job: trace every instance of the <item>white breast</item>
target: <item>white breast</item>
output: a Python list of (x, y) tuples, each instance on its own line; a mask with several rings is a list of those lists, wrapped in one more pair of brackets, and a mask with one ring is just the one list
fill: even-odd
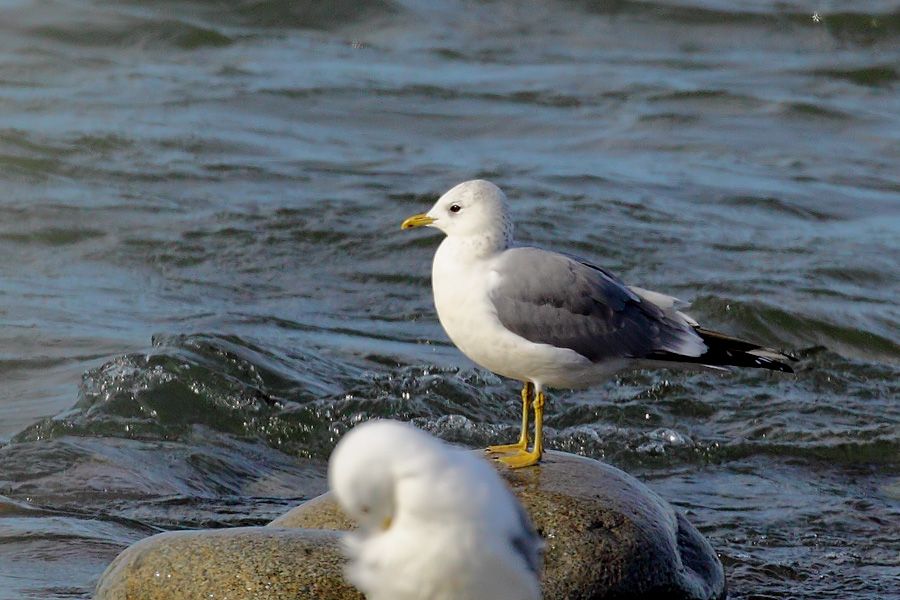
[(452, 241), (448, 238), (441, 245), (435, 255), (432, 273), (432, 282), (435, 305), (441, 323), (453, 343), (469, 357), (485, 367), (495, 370), (478, 359), (482, 356), (486, 332), (497, 330), (499, 323), (488, 295), (488, 281), (491, 274), (487, 260), (462, 260), (455, 250)]
[(471, 360), (494, 373), (521, 381), (529, 381), (555, 387), (581, 387), (596, 380), (596, 365), (569, 349), (560, 349), (544, 344), (535, 344), (507, 330), (500, 322), (489, 294), (499, 275), (492, 267), (496, 257), (474, 257), (450, 237), (442, 242), (435, 255), (432, 273), (432, 281), (435, 304), (440, 322), (453, 343)]

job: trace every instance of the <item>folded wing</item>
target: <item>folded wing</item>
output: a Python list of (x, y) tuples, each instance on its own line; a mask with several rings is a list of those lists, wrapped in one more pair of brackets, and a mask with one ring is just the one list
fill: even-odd
[(509, 249), (497, 261), (491, 296), (499, 319), (506, 328), (530, 341), (570, 349), (594, 362), (622, 358), (641, 359), (714, 366), (746, 366), (793, 372), (787, 362), (792, 359), (782, 353), (700, 327), (696, 321), (678, 310), (685, 305), (673, 297), (639, 288), (630, 288), (609, 272), (579, 258), (529, 247)]
[(707, 347), (689, 322), (673, 311), (667, 311), (652, 302), (643, 299), (611, 274), (600, 268), (572, 257), (535, 248), (512, 248), (501, 255), (495, 267), (496, 277), (491, 297), (499, 319), (506, 328), (530, 341), (570, 349), (595, 362), (619, 358), (643, 358), (655, 352), (666, 352), (695, 357), (701, 356)]

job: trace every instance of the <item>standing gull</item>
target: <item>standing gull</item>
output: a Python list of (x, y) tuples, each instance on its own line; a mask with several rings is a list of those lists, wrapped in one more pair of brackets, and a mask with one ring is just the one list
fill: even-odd
[(342, 509), (359, 523), (360, 531), (348, 534), (344, 541), (350, 561), (346, 573), (349, 581), (365, 593), (369, 600), (540, 600), (538, 573), (542, 543), (515, 497), (488, 463), (470, 452), (447, 445), (408, 424), (391, 421), (373, 421), (357, 426), (340, 441), (329, 460), (328, 482)]
[[(488, 451), (505, 454), (499, 459), (511, 467), (525, 467), (539, 462), (543, 451), (542, 425), (545, 400), (544, 388), (583, 388), (603, 381), (621, 369), (652, 367), (707, 367), (739, 366), (793, 372), (786, 361), (793, 360), (780, 352), (706, 329), (677, 309), (686, 306), (674, 297), (626, 285), (611, 273), (579, 257), (513, 244), (513, 227), (504, 193), (489, 181), (475, 180), (459, 184), (440, 197), (428, 213), (411, 216), (402, 223), (402, 229), (426, 226), (438, 228), (446, 234), (434, 257), (432, 275), (434, 301), (441, 324), (454, 344), (475, 363), (500, 375), (522, 381), (523, 412), (521, 434), (517, 443), (489, 447)], [(534, 405), (534, 445), (528, 451), (529, 404)]]

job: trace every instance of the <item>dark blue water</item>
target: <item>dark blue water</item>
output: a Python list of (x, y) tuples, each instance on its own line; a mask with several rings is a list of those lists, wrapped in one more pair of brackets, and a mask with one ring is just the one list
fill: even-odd
[(475, 446), (514, 436), (519, 405), (517, 385), (474, 368), (448, 343), (432, 308), (428, 268), (438, 238), (399, 232), (399, 223), (458, 181), (484, 176), (504, 187), (511, 199), (520, 239), (587, 256), (636, 284), (693, 300), (692, 314), (707, 325), (794, 352), (800, 359), (795, 377), (755, 371), (730, 374), (631, 372), (590, 391), (553, 393), (548, 421), (549, 446), (600, 458), (634, 473), (683, 510), (718, 548), (735, 598), (875, 599), (897, 597), (900, 580), (900, 148), (900, 13), (892, 1), (804, 2), (693, 0), (578, 2), (311, 2), (279, 0), (140, 2), (18, 0), (0, 5), (0, 589), (2, 599), (89, 597), (98, 574), (123, 546), (162, 529), (259, 524), (324, 489), (324, 464), (337, 438), (356, 422), (379, 415), (411, 420), (449, 440)]

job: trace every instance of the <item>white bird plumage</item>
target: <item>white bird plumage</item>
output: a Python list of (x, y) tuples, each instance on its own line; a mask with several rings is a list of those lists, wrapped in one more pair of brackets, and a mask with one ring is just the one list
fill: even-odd
[(541, 598), (537, 574), (541, 544), (521, 506), (489, 464), (469, 452), (449, 446), (410, 425), (393, 421), (371, 421), (355, 427), (339, 443), (330, 458), (328, 476), (330, 488), (344, 511), (359, 523), (360, 529), (347, 535), (345, 545), (350, 562), (346, 572), (349, 581), (373, 600), (529, 600)]
[[(438, 228), (446, 234), (434, 257), (432, 273), (434, 300), (439, 320), (453, 343), (474, 362), (496, 373), (524, 382), (522, 431), (518, 443), (488, 448), (492, 451), (510, 454), (499, 459), (516, 468), (538, 463), (542, 453), (543, 387), (582, 388), (601, 382), (616, 372), (630, 367), (720, 368), (724, 365), (745, 366), (792, 372), (788, 355), (702, 328), (697, 322), (679, 310), (684, 304), (665, 294), (627, 286), (610, 272), (579, 257), (513, 244), (513, 227), (504, 192), (486, 180), (463, 182), (442, 195), (428, 212), (405, 219), (402, 229), (425, 226)], [(535, 421), (534, 448), (528, 452), (528, 411), (533, 398)]]

